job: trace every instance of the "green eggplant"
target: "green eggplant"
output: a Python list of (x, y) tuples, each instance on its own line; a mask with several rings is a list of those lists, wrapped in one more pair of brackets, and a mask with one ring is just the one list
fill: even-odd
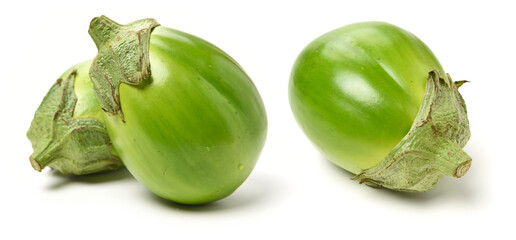
[(64, 174), (82, 175), (117, 169), (123, 165), (113, 148), (103, 121), (102, 110), (93, 90), (92, 82), (89, 77), (89, 69), (92, 61), (87, 61), (74, 66), (65, 72), (50, 89), (37, 110), (27, 134), (34, 150), (30, 158), (31, 164), (35, 170), (40, 171), (47, 166)]
[(322, 35), (305, 47), (296, 60), (291, 73), (289, 84), (289, 98), (292, 111), (298, 124), (317, 149), (330, 161), (350, 172), (356, 174), (355, 178), (372, 186), (389, 188), (395, 190), (413, 192), (427, 191), (435, 187), (439, 179), (446, 175), (457, 177), (464, 175), (471, 165), (471, 158), (462, 150), (471, 135), (464, 101), (457, 89), (464, 81), (453, 82), (429, 48), (419, 39), (409, 32), (391, 24), (380, 22), (363, 22), (345, 26)]
[(161, 26), (153, 19), (144, 19), (125, 25), (121, 25), (104, 16), (92, 19), (89, 32), (100, 51), (91, 64), (90, 75), (95, 93), (104, 112), (104, 121), (114, 147), (127, 168), (134, 177), (156, 195), (172, 201), (184, 204), (204, 204), (224, 198), (236, 190), (250, 174), (256, 163), (265, 142), (267, 130), (267, 120), (264, 105), (254, 84), (237, 62), (219, 48), (193, 35)]

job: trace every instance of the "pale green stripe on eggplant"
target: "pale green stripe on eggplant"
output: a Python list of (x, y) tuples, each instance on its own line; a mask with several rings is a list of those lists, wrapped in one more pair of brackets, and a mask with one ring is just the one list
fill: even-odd
[[(156, 48), (155, 54), (162, 52), (175, 56), (182, 61), (175, 61), (175, 64), (182, 65), (185, 70), (207, 75), (211, 77), (207, 77), (200, 76), (198, 80), (210, 80), (205, 82), (213, 87), (214, 90), (220, 92), (220, 95), (227, 98), (236, 111), (243, 111), (248, 108), (252, 108), (257, 112), (264, 108), (263, 103), (249, 96), (255, 96), (259, 94), (253, 83), (242, 69), (232, 58), (219, 48), (208, 42), (202, 40), (202, 44), (190, 44), (193, 42), (200, 42), (200, 39), (192, 35), (187, 34), (180, 31), (168, 29), (164, 27), (158, 27), (152, 32), (151, 47)], [(210, 79), (213, 74), (220, 75), (218, 79)], [(214, 56), (206, 55), (210, 52), (214, 52), (218, 54)], [(253, 120), (256, 116), (249, 116), (248, 120)], [(232, 79), (246, 79), (239, 81), (235, 81)], [(174, 45), (180, 44), (180, 48)], [(246, 91), (240, 91), (243, 87)], [(167, 59), (166, 56), (160, 59)], [(204, 60), (208, 57), (209, 61)], [(266, 118), (265, 116), (260, 121)]]

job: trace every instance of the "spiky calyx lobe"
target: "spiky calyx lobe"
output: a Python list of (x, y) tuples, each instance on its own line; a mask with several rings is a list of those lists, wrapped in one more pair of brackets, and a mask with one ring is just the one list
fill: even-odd
[(119, 84), (124, 83), (132, 85), (137, 85), (149, 77), (151, 73), (150, 69), (149, 50), (151, 31), (160, 24), (153, 19), (143, 19), (124, 25), (119, 24), (110, 19), (105, 16), (101, 16), (93, 19), (90, 24), (89, 33), (98, 48), (98, 54), (94, 59), (90, 70), (90, 74), (94, 87), (95, 92), (103, 110), (110, 115), (118, 115), (124, 120), (119, 93)]
[(444, 76), (434, 70), (429, 73), (424, 96), (418, 113), (409, 132), (379, 164), (362, 172), (353, 178), (371, 186), (382, 187), (400, 191), (415, 192), (423, 192), (432, 189), (443, 176), (461, 177), (467, 172), (471, 165), (471, 157), (462, 150), (471, 136), (465, 103), (458, 89), (465, 81), (452, 82), (450, 75)]
[[(30, 158), (31, 164), (35, 170), (40, 171), (48, 166), (59, 171), (64, 174), (82, 175), (116, 169), (123, 165), (121, 160), (113, 154), (111, 143), (104, 124), (97, 119), (92, 117), (74, 116), (75, 111), (78, 100), (74, 90), (75, 79), (78, 74), (77, 69), (74, 67), (66, 73), (52, 86), (43, 100), (36, 112), (34, 118), (28, 131), (27, 136), (31, 142), (34, 151)], [(83, 72), (80, 74), (87, 74), (87, 72)]]

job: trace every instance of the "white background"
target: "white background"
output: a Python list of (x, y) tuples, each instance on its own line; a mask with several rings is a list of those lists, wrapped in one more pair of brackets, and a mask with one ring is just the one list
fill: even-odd
[[(374, 239), (445, 239), (474, 237), (514, 239), (515, 190), (514, 173), (516, 167), (514, 109), (516, 54), (516, 19), (511, 1), (405, 1), (315, 1), (311, 2), (251, 1), (129, 1), (114, 4), (107, 1), (87, 0), (78, 5), (50, 1), (3, 3), (0, 10), (1, 37), (0, 152), (0, 239), (123, 239), (300, 239)], [(256, 168), (245, 183), (231, 196), (215, 203), (196, 207), (178, 205), (157, 198), (134, 179), (126, 170), (83, 177), (65, 177), (47, 169), (40, 173), (33, 170), (28, 160), (32, 150), (25, 134), (35, 111), (46, 92), (60, 74), (74, 64), (93, 57), (96, 49), (87, 32), (90, 19), (103, 14), (121, 23), (148, 17), (155, 18), (163, 25), (196, 35), (217, 45), (238, 61), (254, 81), (265, 103), (269, 121), (268, 139)], [(445, 178), (431, 192), (414, 194), (372, 189), (351, 180), (352, 175), (328, 162), (316, 151), (298, 127), (289, 108), (287, 88), (291, 66), (301, 49), (320, 34), (351, 23), (371, 20), (390, 22), (414, 33), (428, 45), (455, 80), (466, 79), (472, 82), (460, 88), (468, 107), (472, 136), (465, 150), (473, 157), (473, 164), (467, 175), (460, 179)]]

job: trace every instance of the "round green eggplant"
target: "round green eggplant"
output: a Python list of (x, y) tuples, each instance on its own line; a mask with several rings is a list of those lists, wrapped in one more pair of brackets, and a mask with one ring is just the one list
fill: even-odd
[[(256, 163), (265, 142), (267, 129), (267, 119), (263, 103), (257, 90), (251, 80), (240, 66), (229, 56), (219, 48), (195, 36), (165, 27), (157, 26), (151, 32), (148, 47), (148, 59), (150, 66), (150, 75), (137, 85), (121, 83), (118, 90), (119, 101), (121, 108), (116, 114), (107, 112), (104, 116), (109, 135), (120, 157), (132, 175), (154, 193), (163, 198), (185, 204), (204, 204), (224, 198), (236, 190), (250, 174)], [(90, 73), (92, 79), (96, 76)]]
[[(408, 133), (411, 129), (420, 110), (425, 93), (430, 71), (444, 73), (442, 66), (427, 46), (414, 35), (396, 26), (381, 22), (364, 22), (346, 26), (327, 33), (314, 40), (301, 52), (294, 64), (289, 84), (289, 98), (292, 111), (300, 127), (319, 151), (330, 161), (352, 173), (359, 174), (380, 164)], [(375, 182), (381, 186), (383, 180)], [(466, 136), (469, 138), (469, 125)], [(408, 171), (406, 167), (400, 171)]]

